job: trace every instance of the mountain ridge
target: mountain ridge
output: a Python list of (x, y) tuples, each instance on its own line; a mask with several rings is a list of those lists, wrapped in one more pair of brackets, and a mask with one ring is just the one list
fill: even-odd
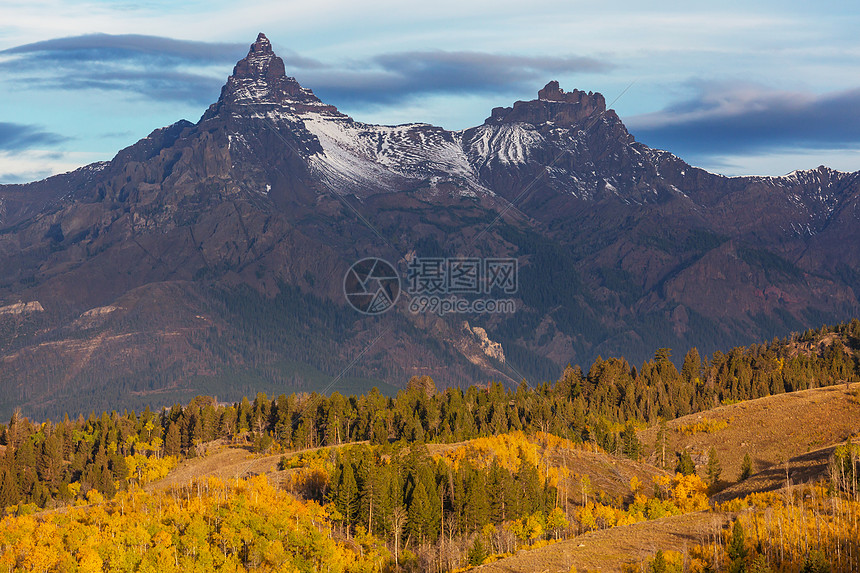
[[(98, 398), (106, 388), (117, 401), (129, 396), (187, 397), (190, 392), (225, 395), (247, 385), (316, 384), (319, 390), (348, 370), (359, 378), (397, 386), (415, 374), (430, 374), (445, 386), (496, 378), (511, 384), (555, 378), (566, 363), (585, 363), (602, 353), (644, 359), (660, 346), (700, 346), (705, 352), (860, 315), (860, 252), (841, 246), (860, 243), (860, 178), (823, 167), (776, 177), (722, 177), (691, 166), (670, 153), (637, 143), (599, 93), (563, 90), (551, 80), (532, 101), (494, 109), (482, 125), (456, 132), (422, 123), (380, 126), (358, 122), (322, 101), (290, 76), (262, 33), (197, 123), (180, 120), (119, 151), (113, 159), (30, 184), (0, 186), (0, 306), (38, 301), (45, 312), (0, 316), (0, 410), (24, 403), (38, 410), (66, 393)], [(427, 316), (399, 310), (365, 321), (345, 305), (341, 278), (352, 263), (369, 255), (389, 259), (405, 277), (406, 256), (517, 257), (521, 269), (516, 315)], [(497, 363), (460, 325), (466, 319), (504, 348), (505, 364)], [(88, 311), (112, 306), (119, 310), (82, 319)]]

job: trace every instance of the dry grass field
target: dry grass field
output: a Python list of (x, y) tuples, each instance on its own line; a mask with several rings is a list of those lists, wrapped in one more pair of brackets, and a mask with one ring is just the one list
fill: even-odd
[[(745, 453), (749, 453), (753, 463), (753, 473), (761, 472), (792, 458), (842, 442), (860, 432), (860, 383), (854, 383), (847, 389), (845, 384), (767, 397), (723, 406), (704, 412), (690, 415), (668, 422), (666, 458), (670, 470), (674, 468), (676, 461), (675, 453), (688, 449), (697, 465), (698, 473), (704, 476), (708, 452), (714, 446), (722, 468), (722, 479), (728, 483), (736, 482)], [(679, 429), (708, 421), (727, 423), (724, 428), (711, 432), (684, 433)], [(640, 432), (639, 437), (647, 453), (653, 452), (658, 429), (655, 425)], [(648, 461), (657, 462), (656, 457), (652, 455)]]
[(683, 551), (699, 544), (705, 544), (709, 535), (725, 526), (729, 520), (728, 515), (704, 512), (690, 514), (592, 532), (570, 539), (532, 550), (522, 550), (508, 558), (475, 568), (482, 573), (567, 573), (575, 568), (576, 572), (599, 571), (609, 573), (621, 573), (626, 564), (637, 564), (653, 556), (657, 549)]

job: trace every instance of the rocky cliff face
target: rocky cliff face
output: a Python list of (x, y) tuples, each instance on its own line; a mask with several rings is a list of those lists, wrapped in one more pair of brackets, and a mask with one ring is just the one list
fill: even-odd
[[(724, 178), (693, 167), (671, 154), (637, 143), (599, 93), (562, 90), (556, 81), (547, 84), (534, 100), (494, 109), (483, 125), (454, 133), (428, 124), (381, 126), (354, 121), (289, 77), (262, 33), (197, 124), (183, 120), (159, 130), (107, 161), (28, 185), (0, 186), (0, 308), (31, 308), (38, 301), (41, 312), (0, 312), (0, 411), (22, 404), (35, 415), (168, 401), (207, 392), (229, 399), (244, 392), (322, 389), (361, 354), (346, 376), (350, 384), (403, 384), (412, 374), (431, 374), (440, 386), (493, 378), (517, 383), (522, 375), (537, 381), (554, 378), (567, 363), (588, 364), (594, 356), (620, 353), (639, 361), (660, 347), (715, 349), (859, 315), (860, 269), (860, 175), (821, 168), (780, 177)], [(376, 319), (365, 319), (347, 307), (341, 291), (345, 269), (363, 256), (381, 256), (404, 267), (406, 255), (518, 257), (521, 272), (517, 314), (440, 317), (412, 314), (400, 307)], [(474, 326), (466, 333), (460, 326), (465, 318)]]
[(495, 107), (486, 123), (515, 123), (519, 122), (537, 125), (548, 123), (556, 124), (560, 126), (573, 126), (588, 119), (607, 113), (605, 101), (602, 94), (576, 90), (566, 93), (561, 89), (557, 81), (551, 81), (542, 89), (538, 91), (538, 99), (527, 102), (517, 101), (512, 108)]

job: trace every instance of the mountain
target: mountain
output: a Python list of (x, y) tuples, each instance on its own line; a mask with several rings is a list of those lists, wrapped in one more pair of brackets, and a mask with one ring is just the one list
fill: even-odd
[[(692, 167), (674, 155), (637, 143), (599, 93), (562, 90), (556, 81), (547, 84), (534, 100), (494, 109), (483, 125), (456, 132), (425, 124), (373, 126), (348, 117), (291, 78), (262, 33), (197, 124), (181, 120), (120, 151), (114, 159), (29, 184), (0, 186), (0, 415), (18, 406), (34, 417), (168, 403), (202, 393), (229, 399), (256, 392), (393, 389), (415, 375), (431, 375), (439, 386), (497, 379), (511, 384), (555, 379), (567, 363), (587, 364), (600, 353), (642, 360), (661, 347), (710, 351), (860, 315), (860, 175), (820, 168), (779, 177), (723, 177)], [(518, 260), (517, 313), (436, 315), (409, 312), (404, 298), (393, 311), (372, 317), (356, 313), (343, 297), (344, 277), (351, 264), (370, 256), (390, 261), (404, 280), (411, 260), (445, 256)]]

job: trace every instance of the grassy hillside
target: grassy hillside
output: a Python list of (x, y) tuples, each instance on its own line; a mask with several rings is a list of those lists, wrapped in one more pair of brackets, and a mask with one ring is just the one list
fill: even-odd
[[(781, 491), (789, 484), (794, 487), (828, 478), (829, 465), (837, 445), (860, 432), (860, 384), (854, 383), (782, 394), (723, 406), (673, 420), (666, 424), (667, 460), (673, 469), (676, 462), (675, 453), (688, 448), (697, 464), (697, 472), (705, 477), (708, 451), (713, 447), (716, 451), (722, 467), (721, 490), (711, 497), (712, 504), (722, 504), (731, 500), (740, 500), (753, 493)], [(530, 550), (522, 550), (514, 555), (476, 568), (482, 572), (497, 573), (590, 571), (621, 572), (633, 567), (637, 570), (651, 559), (658, 550), (687, 553), (696, 545), (709, 546), (715, 537), (726, 538), (735, 513), (711, 510), (626, 525), (587, 533), (567, 540)], [(660, 457), (654, 447), (660, 428), (656, 424), (637, 433), (648, 454), (646, 462), (658, 465)], [(735, 484), (745, 453), (750, 453), (753, 463), (753, 476)]]
[(832, 445), (792, 457), (786, 463), (773, 465), (759, 472), (752, 475), (747, 479), (734, 484), (715, 494), (711, 499), (716, 503), (722, 503), (759, 492), (771, 492), (785, 488), (789, 484), (802, 484), (811, 483), (829, 478), (830, 462), (838, 445)]
[[(737, 403), (678, 418), (667, 423), (667, 465), (671, 469), (675, 468), (676, 458), (675, 453), (686, 449), (690, 451), (699, 473), (703, 476), (709, 450), (714, 447), (722, 468), (722, 480), (728, 483), (734, 482), (739, 474), (744, 456), (749, 453), (752, 459), (754, 473), (782, 464), (793, 457), (844, 441), (849, 437), (860, 432), (860, 382), (848, 386), (844, 384), (776, 395)], [(639, 433), (640, 440), (650, 453), (648, 462), (660, 464), (654, 448), (660, 426), (654, 425)]]
[(532, 550), (522, 550), (515, 555), (499, 561), (478, 567), (474, 570), (483, 573), (567, 573), (571, 571), (598, 571), (606, 573), (623, 573), (626, 567), (648, 558), (659, 548), (681, 552), (695, 544), (702, 543), (715, 531), (720, 531), (729, 520), (727, 515), (719, 513), (698, 512), (587, 533), (577, 537)]
[[(374, 390), (359, 396), (303, 394), (270, 398), (264, 394), (229, 405), (204, 396), (159, 412), (94, 414), (91, 418), (34, 424), (17, 412), (0, 430), (0, 506), (5, 507), (7, 527), (28, 527), (52, 519), (52, 510), (79, 505), (110, 513), (138, 494), (158, 505), (166, 497), (187, 502), (215, 485), (240, 501), (249, 486), (275, 488), (277, 496), (291, 494), (330, 516), (317, 532), (349, 547), (353, 538), (381, 549), (374, 570), (448, 571), (501, 559), (492, 567), (508, 571), (623, 570), (624, 566), (645, 567), (657, 550), (671, 550), (672, 561), (687, 555), (702, 568), (713, 558), (713, 570), (725, 571), (727, 541), (741, 514), (746, 527), (757, 527), (753, 512), (772, 511), (793, 525), (793, 534), (768, 545), (770, 565), (794, 567), (809, 550), (807, 538), (794, 530), (828, 524), (824, 543), (839, 544), (852, 502), (844, 492), (853, 492), (850, 449), (835, 445), (860, 432), (860, 382), (838, 383), (857, 371), (852, 334), (842, 325), (703, 360), (691, 349), (678, 373), (664, 348), (638, 372), (622, 359), (600, 360), (586, 373), (571, 367), (556, 384), (506, 389), (500, 384), (439, 391), (430, 377), (415, 378), (392, 399)], [(221, 547), (221, 558), (238, 560), (247, 571), (260, 568), (257, 550), (237, 546), (230, 552)], [(155, 542), (125, 549), (146, 560), (160, 551)], [(843, 462), (842, 483), (825, 482), (834, 456)], [(674, 474), (679, 452), (692, 455), (686, 475)], [(708, 486), (714, 473), (708, 452), (719, 458), (721, 478)], [(735, 484), (747, 454), (751, 456), (748, 480)], [(15, 518), (45, 509), (44, 516), (18, 522)], [(102, 560), (112, 555), (109, 541), (98, 547)], [(661, 424), (658, 415), (674, 416), (684, 412), (696, 412)], [(185, 544), (183, 551), (193, 559), (197, 545)], [(14, 554), (23, 559), (30, 547), (21, 546)], [(841, 563), (839, 571), (850, 571), (851, 561)]]

